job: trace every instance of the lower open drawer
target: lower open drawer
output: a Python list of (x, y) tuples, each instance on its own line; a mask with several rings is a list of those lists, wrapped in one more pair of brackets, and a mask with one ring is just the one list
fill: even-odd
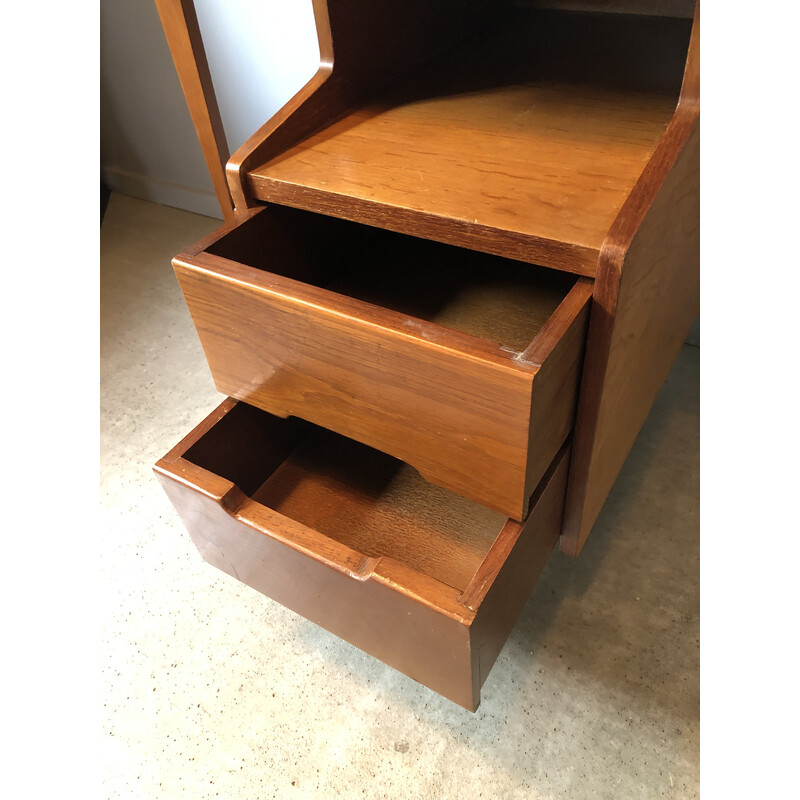
[(522, 524), (425, 481), (414, 469), (381, 452), (301, 420), (279, 418), (229, 398), (157, 464), (155, 470), (205, 560), (469, 710), (477, 709), (481, 688), (558, 537), (564, 502), (568, 457), (567, 447), (562, 447), (532, 497), (529, 515)]

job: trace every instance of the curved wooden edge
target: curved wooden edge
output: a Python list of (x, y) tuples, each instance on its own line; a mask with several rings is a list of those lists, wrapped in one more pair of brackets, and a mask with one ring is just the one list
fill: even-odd
[(288, 146), (309, 133), (320, 123), (321, 112), (334, 106), (334, 97), (328, 104), (325, 94), (332, 94), (330, 85), (323, 90), (333, 72), (333, 42), (327, 0), (313, 0), (313, 9), (320, 52), (320, 64), (314, 76), (274, 115), (233, 153), (225, 168), (228, 184), (235, 208), (239, 212), (256, 205), (246, 179), (249, 170), (268, 158), (268, 154)]
[(234, 208), (225, 175), (225, 165), (229, 157), (228, 147), (196, 14), (193, 0), (155, 0), (156, 5), (177, 72), (221, 209), (226, 220), (231, 220), (234, 215)]
[(237, 211), (256, 205), (248, 179), (248, 172), (293, 146), (306, 137), (330, 125), (382, 85), (392, 81), (464, 35), (485, 13), (486, 0), (447, 0), (405, 0), (404, 4), (390, 0), (312, 0), (320, 52), (320, 65), (313, 78), (282, 108), (235, 152), (229, 161), (226, 170), (230, 190)]
[(288, 518), (248, 497), (235, 484), (179, 457), (171, 463), (161, 459), (154, 467), (155, 472), (211, 499), (232, 519), (352, 579), (363, 582), (372, 580), (388, 587), (468, 626), (474, 616), (473, 611), (461, 602), (458, 590), (386, 556), (372, 557), (360, 552), (294, 520)]
[(657, 394), (670, 369), (679, 347), (696, 315), (699, 302), (697, 270), (699, 254), (699, 226), (687, 225), (687, 215), (699, 216), (694, 206), (699, 195), (699, 0), (696, 5), (683, 82), (675, 113), (653, 154), (610, 229), (601, 249), (590, 320), (561, 543), (562, 553), (578, 556)]
[(619, 274), (625, 257), (635, 236), (668, 176), (699, 117), (699, 35), (700, 25), (698, 0), (695, 12), (682, 85), (674, 115), (657, 145), (645, 168), (614, 221), (601, 248), (598, 266), (596, 286), (603, 280), (615, 284), (613, 276)]

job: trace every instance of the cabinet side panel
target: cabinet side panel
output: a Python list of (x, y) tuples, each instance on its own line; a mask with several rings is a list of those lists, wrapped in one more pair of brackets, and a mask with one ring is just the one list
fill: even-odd
[[(695, 121), (683, 147), (619, 264), (612, 257), (598, 279), (592, 308), (584, 372), (576, 426), (573, 460), (561, 548), (568, 555), (578, 555), (673, 363), (699, 310), (699, 121)], [(679, 136), (681, 124), (692, 125), (692, 120), (676, 120)]]

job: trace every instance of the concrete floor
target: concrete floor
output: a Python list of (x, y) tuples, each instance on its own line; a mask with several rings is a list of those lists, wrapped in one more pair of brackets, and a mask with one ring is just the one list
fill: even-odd
[(102, 531), (101, 535), (103, 746), (104, 797), (113, 798), (404, 798), (693, 798), (699, 793), (699, 349), (685, 345), (581, 556), (574, 560), (554, 554), (485, 685), (477, 714), (466, 712), (203, 562), (151, 472), (152, 464), (220, 402), (169, 262), (172, 256), (219, 225), (219, 221), (112, 194), (101, 234), (102, 308)]

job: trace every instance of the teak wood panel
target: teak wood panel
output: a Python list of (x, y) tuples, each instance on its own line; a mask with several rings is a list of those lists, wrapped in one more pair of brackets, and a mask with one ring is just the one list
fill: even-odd
[(249, 170), (323, 127), (384, 85), (458, 41), (490, 14), (496, 14), (505, 3), (501, 0), (408, 0), (402, 3), (391, 0), (312, 0), (320, 49), (320, 66), (313, 78), (275, 115), (233, 154), (227, 166), (228, 181), (237, 211), (254, 205), (254, 199), (244, 179)]
[(578, 413), (561, 548), (566, 554), (578, 555), (699, 310), (699, 165), (700, 143), (699, 118), (699, 7), (698, 3), (680, 99), (674, 117), (639, 182), (617, 218), (604, 244), (594, 293)]
[(425, 481), (412, 467), (385, 454), (329, 431), (318, 429), (305, 437), (252, 495), (252, 499), (371, 558), (390, 558), (456, 589), (464, 591), (507, 518), (502, 515)]
[[(605, 236), (653, 152), (674, 111), (685, 50), (684, 20), (670, 20), (665, 34), (654, 20), (569, 19), (570, 15), (526, 14), (501, 33), (456, 47), (432, 65), (427, 63), (397, 86), (382, 91), (374, 102), (353, 110), (293, 146), (278, 148), (273, 138), (272, 158), (247, 170), (246, 186), (258, 200), (280, 203), (591, 276)], [(628, 68), (644, 57), (646, 46), (654, 51), (649, 57), (666, 62), (664, 74)]]
[[(498, 344), (209, 253), (210, 245), (234, 229), (227, 227), (172, 261), (217, 387), (221, 392), (282, 417), (299, 417), (364, 443), (413, 465), (429, 481), (517, 519), (523, 519), (531, 493), (572, 428), (592, 283), (580, 278), (523, 353), (507, 352)], [(269, 223), (273, 210), (249, 212)]]
[[(205, 560), (464, 707), (474, 711), (480, 701), (480, 689), (528, 597), (559, 535), (569, 450), (563, 448), (536, 491), (531, 513), (525, 523), (495, 521), (488, 529), (482, 557), (477, 559), (471, 576), (465, 574), (457, 589), (392, 557), (368, 556), (249, 497), (236, 482), (213, 469), (218, 459), (231, 477), (251, 487), (277, 467), (305, 435), (291, 423), (245, 407), (236, 415), (237, 403), (227, 400), (155, 466), (156, 473)], [(310, 506), (322, 522), (326, 516), (326, 495), (320, 494)], [(220, 436), (214, 434), (232, 411), (234, 416)], [(472, 515), (464, 514), (465, 524), (474, 524)], [(417, 537), (421, 547), (428, 546), (425, 537)], [(266, 418), (253, 423), (254, 412)], [(415, 502), (412, 495), (397, 502)], [(302, 473), (293, 479), (302, 486)], [(369, 503), (369, 491), (361, 502)]]
[(225, 167), (230, 155), (206, 57), (193, 0), (155, 0), (161, 21), (178, 75), (221, 209), (226, 220), (234, 219), (234, 207), (226, 177)]

